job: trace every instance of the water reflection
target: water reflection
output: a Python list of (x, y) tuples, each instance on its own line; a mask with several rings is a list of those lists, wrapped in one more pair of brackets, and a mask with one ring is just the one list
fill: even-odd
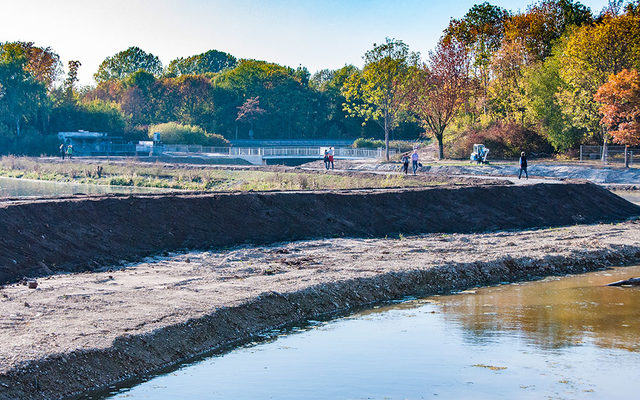
[(5, 197), (31, 197), (52, 196), (82, 194), (132, 193), (151, 193), (165, 190), (162, 189), (138, 187), (114, 186), (68, 183), (8, 178), (0, 177), (0, 198)]
[(453, 296), (439, 296), (376, 308), (284, 335), (278, 333), (271, 342), (250, 345), (219, 356), (214, 356), (132, 387), (117, 389), (103, 396), (121, 399), (283, 399), (417, 399), (421, 398), (474, 399), (514, 398), (523, 399), (595, 399), (634, 398), (637, 391), (632, 383), (640, 376), (640, 352), (638, 348), (640, 312), (638, 301), (640, 290), (633, 288), (601, 287), (604, 283), (640, 275), (640, 266), (582, 275), (477, 290)]
[[(565, 347), (589, 341), (600, 347), (625, 349), (631, 351), (640, 351), (640, 288), (624, 288), (603, 286), (618, 279), (618, 274), (603, 271), (598, 273), (560, 278), (550, 278), (540, 282), (533, 282), (490, 288), (478, 289), (474, 295), (448, 296), (439, 298), (438, 303), (444, 313), (444, 318), (460, 323), (467, 332), (470, 341), (484, 340), (490, 337), (492, 332), (503, 332), (518, 331), (532, 344), (545, 349)], [(640, 268), (624, 270), (624, 274), (634, 273), (640, 277)]]

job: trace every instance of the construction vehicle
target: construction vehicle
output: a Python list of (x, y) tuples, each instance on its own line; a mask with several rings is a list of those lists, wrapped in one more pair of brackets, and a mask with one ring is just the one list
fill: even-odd
[(474, 144), (473, 147), (473, 151), (470, 157), (471, 162), (475, 162), (474, 161), (478, 164), (488, 164), (488, 162), (487, 158), (489, 153), (489, 149), (482, 144)]

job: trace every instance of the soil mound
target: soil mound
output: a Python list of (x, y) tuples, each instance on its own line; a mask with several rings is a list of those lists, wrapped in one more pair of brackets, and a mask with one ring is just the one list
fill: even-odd
[(85, 271), (126, 260), (134, 260), (167, 250), (217, 248), (252, 243), (257, 244), (313, 238), (346, 236), (365, 237), (436, 232), (474, 232), (507, 229), (517, 229), (617, 221), (640, 215), (639, 207), (593, 184), (540, 184), (528, 186), (446, 187), (409, 190), (368, 190), (313, 192), (276, 192), (215, 194), (123, 195), (14, 201), (0, 202), (0, 283), (15, 281), (25, 276), (38, 276), (64, 271)]

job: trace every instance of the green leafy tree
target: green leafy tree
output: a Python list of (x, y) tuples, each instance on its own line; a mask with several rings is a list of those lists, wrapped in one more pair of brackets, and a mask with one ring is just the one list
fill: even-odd
[(52, 132), (84, 130), (98, 132), (103, 132), (113, 135), (122, 135), (125, 129), (125, 118), (117, 104), (98, 100), (91, 100), (71, 103), (65, 102), (54, 106), (51, 113), (51, 120), (50, 124)]
[(97, 71), (93, 76), (98, 83), (110, 80), (121, 80), (134, 73), (140, 70), (145, 71), (155, 76), (159, 76), (163, 70), (162, 64), (157, 56), (146, 52), (137, 47), (129, 47), (129, 48), (105, 59), (100, 65)]
[(579, 144), (585, 133), (584, 129), (575, 127), (570, 123), (570, 119), (563, 111), (557, 95), (561, 91), (566, 89), (566, 84), (560, 75), (560, 63), (556, 57), (549, 57), (544, 62), (527, 69), (523, 75), (527, 115), (533, 123), (538, 125), (541, 135), (558, 151), (565, 151), (575, 147)]
[(29, 59), (23, 46), (19, 43), (5, 43), (0, 48), (0, 107), (1, 117), (6, 126), (14, 126), (16, 135), (20, 137), (23, 121), (28, 122), (36, 118), (38, 109), (47, 100), (45, 83), (41, 82), (30, 72)]
[(171, 77), (177, 77), (183, 75), (196, 75), (208, 73), (217, 73), (223, 70), (234, 68), (237, 64), (237, 59), (233, 56), (227, 53), (216, 50), (209, 50), (207, 52), (185, 58), (178, 58), (171, 61), (167, 68), (167, 75)]
[[(260, 96), (260, 106), (268, 113), (261, 120), (261, 126), (260, 133), (262, 137), (271, 137), (286, 138), (303, 137), (313, 134), (316, 130), (317, 122), (315, 118), (316, 114), (317, 96), (313, 92), (309, 84), (309, 73), (305, 68), (294, 69), (267, 62), (254, 60), (240, 60), (236, 68), (224, 71), (214, 77), (214, 86), (224, 92), (227, 100), (218, 102), (219, 109), (224, 110), (218, 120), (227, 124), (227, 132), (234, 132), (236, 124), (237, 107), (241, 106), (248, 98)], [(229, 102), (229, 96), (234, 98)]]
[(329, 137), (339, 136), (350, 137), (357, 135), (362, 134), (364, 118), (357, 116), (350, 116), (345, 110), (343, 106), (346, 100), (342, 92), (342, 88), (349, 77), (354, 74), (359, 73), (358, 68), (352, 65), (347, 65), (336, 70), (332, 70), (324, 69), (314, 74), (310, 81), (311, 88), (319, 94), (318, 113), (323, 115), (323, 120), (320, 129)]
[(415, 53), (409, 51), (409, 47), (401, 41), (387, 38), (384, 44), (374, 44), (374, 48), (366, 52), (364, 56), (365, 64), (362, 72), (351, 75), (345, 82), (342, 92), (345, 98), (344, 108), (350, 115), (362, 117), (367, 121), (372, 120), (380, 124), (384, 131), (385, 139), (385, 158), (389, 161), (389, 139), (390, 133), (398, 124), (403, 107), (403, 101), (407, 93), (405, 85), (410, 74), (411, 69), (416, 67), (419, 56)]

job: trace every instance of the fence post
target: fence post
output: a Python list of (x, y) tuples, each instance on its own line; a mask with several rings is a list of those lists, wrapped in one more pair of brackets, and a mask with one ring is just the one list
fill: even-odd
[(625, 168), (629, 168), (628, 151), (628, 145), (625, 145), (624, 152), (624, 156)]
[(583, 145), (580, 145), (580, 160), (582, 163), (583, 159)]

